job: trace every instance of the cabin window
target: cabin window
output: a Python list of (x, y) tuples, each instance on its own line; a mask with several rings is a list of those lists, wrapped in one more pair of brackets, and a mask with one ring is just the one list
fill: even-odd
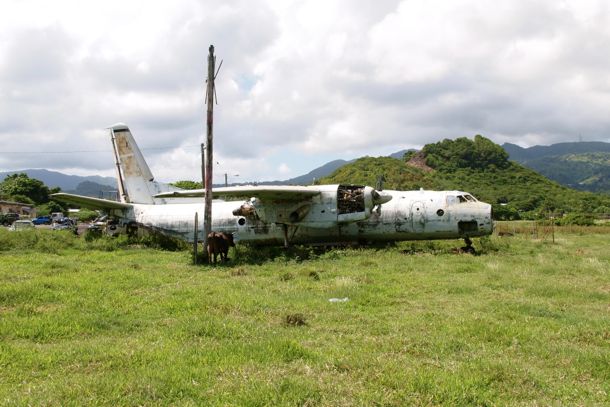
[(339, 214), (344, 214), (361, 212), (365, 212), (364, 191), (364, 186), (339, 185), (337, 194), (337, 208)]
[(464, 196), (460, 195), (457, 197), (460, 203), (464, 203), (468, 201), (467, 200)]

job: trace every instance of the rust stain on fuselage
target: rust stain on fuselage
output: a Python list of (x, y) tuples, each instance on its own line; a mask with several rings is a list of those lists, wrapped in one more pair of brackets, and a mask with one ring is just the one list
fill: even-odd
[(143, 175), (138, 165), (134, 154), (131, 149), (127, 140), (124, 135), (128, 132), (119, 131), (115, 131), (116, 143), (122, 170), (125, 177), (134, 177), (143, 176)]

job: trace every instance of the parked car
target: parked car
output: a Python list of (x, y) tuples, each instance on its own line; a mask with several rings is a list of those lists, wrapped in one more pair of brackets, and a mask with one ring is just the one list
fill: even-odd
[(104, 215), (97, 218), (90, 222), (87, 229), (92, 232), (101, 234), (104, 230), (106, 227), (108, 216)]
[(18, 220), (20, 216), (16, 213), (12, 213), (8, 212), (10, 213), (0, 213), (0, 222), (3, 226), (7, 226), (11, 225), (14, 221)]
[(65, 217), (65, 218), (60, 219), (54, 224), (52, 229), (55, 230), (70, 230), (76, 233), (77, 229), (76, 222), (73, 220), (69, 218)]
[(11, 231), (19, 231), (36, 228), (35, 227), (31, 220), (16, 220), (11, 226), (9, 229)]
[(44, 224), (49, 225), (53, 222), (52, 221), (51, 217), (47, 216), (40, 216), (32, 220), (32, 223), (35, 225), (40, 225)]

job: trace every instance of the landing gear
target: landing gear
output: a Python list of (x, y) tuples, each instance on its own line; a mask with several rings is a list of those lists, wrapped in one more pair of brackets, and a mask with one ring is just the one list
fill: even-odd
[(284, 224), (281, 226), (283, 226), (284, 242), (284, 247), (286, 250), (289, 246), (288, 229), (288, 225)]
[(284, 239), (284, 248), (287, 249), (292, 245), (292, 241), (298, 229), (298, 226), (286, 224), (282, 224), (283, 235)]
[(126, 232), (129, 237), (136, 237), (137, 235), (138, 230), (138, 226), (135, 222), (131, 222), (127, 224), (126, 228)]
[(459, 250), (463, 253), (474, 254), (476, 254), (476, 251), (472, 245), (472, 241), (470, 240), (468, 236), (464, 238), (464, 241), (466, 245)]

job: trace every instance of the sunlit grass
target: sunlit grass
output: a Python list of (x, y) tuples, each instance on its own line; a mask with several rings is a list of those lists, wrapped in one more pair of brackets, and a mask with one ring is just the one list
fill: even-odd
[[(520, 235), (474, 242), (481, 254), (477, 256), (451, 254), (451, 248), (462, 245), (460, 241), (405, 243), (393, 248), (339, 249), (327, 252), (268, 250), (268, 260), (258, 258), (261, 252), (241, 247), (229, 265), (191, 266), (188, 251), (169, 252), (106, 242), (91, 244), (52, 234), (16, 237), (0, 233), (0, 241), (25, 240), (0, 253), (0, 404), (5, 405), (446, 405), (601, 405), (610, 403), (610, 267), (609, 234), (559, 233), (556, 243)], [(330, 298), (349, 299), (344, 302), (329, 302)]]

